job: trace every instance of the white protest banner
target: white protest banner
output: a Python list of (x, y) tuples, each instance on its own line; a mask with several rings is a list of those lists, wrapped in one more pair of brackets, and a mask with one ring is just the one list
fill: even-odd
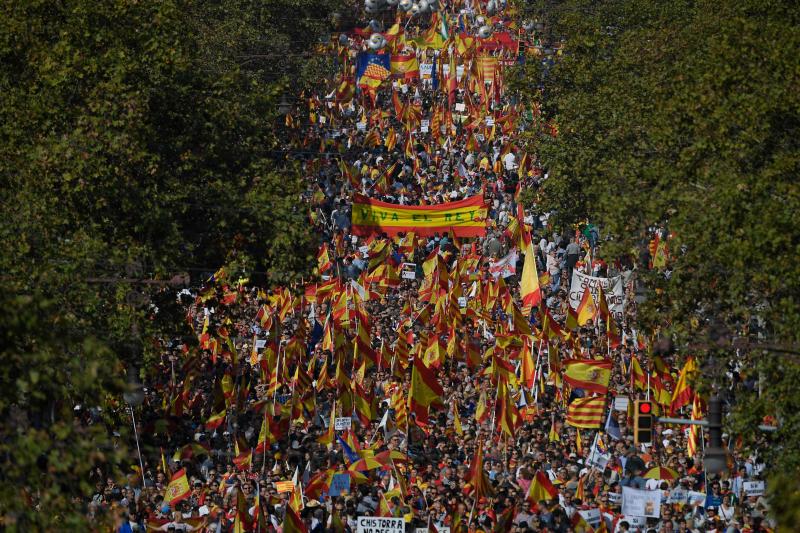
[(395, 518), (377, 517), (363, 516), (357, 518), (357, 533), (405, 533), (405, 524), (403, 518)]
[(606, 297), (607, 303), (610, 311), (615, 320), (621, 321), (623, 317), (625, 300), (625, 294), (622, 276), (617, 276), (613, 278), (603, 278), (595, 277), (580, 273), (576, 268), (571, 281), (569, 297), (571, 307), (576, 310), (579, 305), (585, 289), (587, 286), (596, 303), (599, 297), (600, 286)]
[(614, 398), (614, 410), (623, 412), (627, 412), (629, 404), (629, 398), (626, 396), (618, 396)]
[(604, 471), (608, 463), (611, 459), (611, 455), (602, 453), (597, 447), (594, 443), (591, 447), (589, 456), (587, 459), (587, 465), (596, 467), (599, 471)]
[(622, 514), (633, 516), (640, 516), (656, 518), (660, 517), (661, 491), (656, 491), (640, 490), (629, 487), (622, 487)]
[(760, 496), (764, 495), (765, 491), (765, 481), (754, 481), (750, 482), (743, 482), (743, 489), (746, 496)]
[(601, 518), (600, 510), (596, 508), (592, 509), (578, 511), (579, 513), (588, 524), (594, 528), (599, 526)]
[(339, 417), (335, 419), (334, 426), (334, 430), (347, 430), (351, 428), (351, 417)]
[(455, 106), (455, 110), (461, 112), (465, 111), (466, 107), (464, 103), (456, 103)]

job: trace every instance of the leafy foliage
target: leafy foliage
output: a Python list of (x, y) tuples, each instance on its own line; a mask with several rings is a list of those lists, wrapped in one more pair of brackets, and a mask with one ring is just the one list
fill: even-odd
[[(183, 326), (171, 291), (122, 282), (119, 278), (169, 280), (177, 273), (210, 273), (226, 262), (266, 273), (272, 282), (290, 282), (303, 276), (313, 263), (313, 236), (307, 233), (301, 199), (303, 184), (298, 170), (286, 161), (276, 103), (291, 83), (293, 91), (317, 80), (300, 68), (328, 26), (328, 15), (339, 3), (316, 0), (285, 0), (277, 2), (98, 2), (74, 0), (53, 3), (35, 0), (5, 2), (0, 19), (0, 190), (0, 236), (6, 244), (0, 262), (4, 282), (3, 313), (4, 359), (1, 416), (7, 421), (12, 414), (27, 422), (1, 429), (0, 450), (4, 465), (0, 512), (38, 530), (54, 529), (41, 520), (59, 520), (77, 530), (84, 512), (70, 501), (71, 496), (87, 495), (87, 470), (96, 463), (116, 464), (123, 456), (110, 453), (110, 433), (99, 423), (94, 426), (73, 423), (71, 407), (80, 402), (86, 408), (104, 405), (108, 395), (120, 392), (116, 381), (128, 365), (143, 366), (141, 336), (181, 333)], [(39, 516), (27, 502), (48, 507), (47, 517)], [(132, 455), (124, 456), (125, 471), (135, 461)], [(250, 61), (245, 57), (259, 54), (271, 59)]]
[[(772, 438), (772, 446), (761, 446), (775, 470), (800, 468), (800, 451), (794, 445), (798, 421), (795, 360), (778, 353), (751, 349), (757, 343), (796, 348), (800, 335), (796, 326), (800, 317), (800, 231), (800, 190), (797, 177), (800, 166), (800, 104), (798, 58), (800, 37), (795, 29), (800, 16), (797, 3), (784, 1), (662, 2), (635, 0), (601, 3), (578, 0), (547, 4), (549, 31), (567, 36), (564, 51), (545, 79), (542, 107), (545, 118), (558, 122), (558, 137), (533, 132), (529, 139), (550, 174), (541, 191), (545, 208), (555, 210), (558, 222), (564, 224), (586, 219), (596, 222), (611, 240), (603, 244), (601, 253), (611, 257), (643, 251), (649, 227), (659, 226), (671, 231), (669, 277), (658, 271), (640, 272), (652, 291), (639, 317), (673, 337), (681, 350), (701, 353), (718, 352), (750, 384), (761, 382), (761, 388), (736, 385), (735, 426), (752, 443)], [(783, 427), (775, 436), (762, 437), (754, 427), (765, 415), (777, 416)], [(528, 98), (539, 96), (530, 83)], [(782, 485), (785, 491), (796, 490), (798, 485)], [(721, 341), (714, 329), (725, 331)]]

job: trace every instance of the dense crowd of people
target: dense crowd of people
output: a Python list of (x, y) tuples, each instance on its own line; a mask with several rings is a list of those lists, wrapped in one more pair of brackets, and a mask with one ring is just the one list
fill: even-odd
[[(112, 509), (120, 531), (357, 531), (358, 516), (400, 517), (408, 530), (449, 531), (764, 531), (772, 527), (758, 457), (746, 455), (726, 436), (731, 453), (727, 474), (706, 473), (703, 463), (704, 434), (687, 426), (656, 424), (652, 444), (634, 444), (632, 405), (636, 399), (653, 399), (660, 412), (693, 419), (704, 416), (703, 400), (685, 379), (692, 366), (685, 356), (654, 350), (654, 337), (636, 329), (635, 272), (663, 266), (656, 261), (666, 235), (654, 235), (654, 245), (637, 256), (603, 262), (600, 230), (585, 224), (563, 230), (548, 225), (548, 214), (536, 210), (539, 185), (548, 175), (523, 148), (519, 132), (541, 125), (535, 103), (519, 103), (504, 86), (503, 74), (514, 62), (543, 60), (510, 7), (490, 16), (481, 2), (442, 2), (439, 12), (344, 35), (330, 46), (340, 73), (324, 90), (306, 97), (286, 118), (286, 142), (303, 162), (310, 229), (320, 236), (319, 276), (301, 287), (256, 288), (222, 268), (200, 288), (180, 295), (197, 340), (162, 339), (162, 359), (145, 384), (145, 402), (136, 409), (145, 470), (123, 487), (97, 470), (89, 513)], [(410, 207), (460, 200), (482, 194), (487, 206), (485, 236), (464, 238), (449, 231), (354, 232), (351, 206), (356, 195)], [(576, 308), (575, 273), (619, 282), (616, 304)], [(623, 515), (623, 488), (661, 493), (660, 507), (644, 516)], [(529, 234), (542, 298), (527, 310), (520, 293)], [(604, 404), (599, 423), (571, 424), (570, 405), (596, 397)], [(585, 389), (565, 375), (570, 361), (610, 362), (607, 375), (590, 370)], [(372, 79), (364, 60), (383, 53), (392, 57), (390, 70)], [(370, 49), (372, 32), (384, 35), (384, 47)], [(495, 33), (484, 39), (474, 37), (485, 26)], [(522, 191), (535, 200), (522, 209)], [(578, 287), (577, 300), (585, 302), (588, 292)]]

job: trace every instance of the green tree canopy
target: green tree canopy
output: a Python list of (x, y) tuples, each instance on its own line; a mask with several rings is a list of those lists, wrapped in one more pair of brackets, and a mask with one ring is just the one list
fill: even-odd
[[(607, 2), (569, 1), (527, 6), (530, 16), (546, 16), (551, 39), (565, 35), (564, 49), (544, 78), (542, 105), (544, 117), (558, 123), (558, 136), (536, 131), (527, 139), (550, 174), (541, 192), (542, 208), (555, 210), (560, 225), (590, 219), (612, 240), (601, 245), (602, 253), (612, 258), (645, 247), (648, 227), (658, 226), (671, 232), (669, 277), (662, 271), (640, 272), (652, 290), (640, 316), (651, 329), (661, 328), (686, 353), (715, 354), (746, 376), (761, 380), (762, 389), (736, 389), (736, 429), (750, 442), (759, 441), (776, 471), (800, 471), (798, 396), (796, 389), (797, 361), (782, 354), (752, 348), (755, 343), (798, 349), (800, 311), (800, 183), (797, 178), (800, 167), (800, 62), (799, 9), (795, 1), (662, 2), (641, 0)], [(778, 417), (782, 427), (767, 446), (755, 427), (766, 414)], [(538, 78), (528, 77), (527, 97), (539, 100)]]
[[(71, 408), (79, 403), (87, 408), (104, 405), (106, 393), (117, 393), (126, 365), (142, 366), (141, 342), (135, 336), (182, 331), (173, 295), (116, 281), (120, 278), (169, 280), (177, 273), (203, 274), (231, 262), (242, 272), (261, 270), (273, 281), (288, 282), (303, 276), (313, 263), (313, 244), (300, 198), (305, 186), (297, 169), (287, 162), (276, 104), (285, 90), (298, 91), (317, 82), (320, 72), (308, 73), (305, 61), (328, 30), (331, 12), (339, 3), (319, 0), (188, 2), (177, 0), (131, 2), (53, 1), (6, 1), (0, 12), (0, 204), (0, 236), (5, 244), (0, 260), (3, 283), (3, 392), (0, 415), (7, 422), (13, 414), (26, 423), (0, 427), (1, 486), (0, 514), (29, 521), (26, 530), (47, 530), (59, 520), (77, 531), (84, 511), (70, 502), (70, 496), (87, 495), (87, 469), (99, 462), (115, 465), (118, 457), (96, 455), (111, 444), (111, 435), (101, 423), (89, 431), (73, 423)], [(47, 513), (34, 513), (37, 504), (47, 506)]]

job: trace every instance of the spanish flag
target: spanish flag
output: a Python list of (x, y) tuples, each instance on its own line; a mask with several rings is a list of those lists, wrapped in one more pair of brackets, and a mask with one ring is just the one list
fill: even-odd
[(393, 77), (407, 79), (415, 79), (420, 77), (419, 64), (417, 58), (416, 53), (409, 53), (411, 54), (391, 55), (391, 64), (390, 66)]
[(575, 399), (568, 407), (567, 412), (567, 418), (566, 422), (573, 427), (591, 429), (597, 429), (602, 425), (606, 402), (605, 396), (596, 396), (598, 397), (579, 398)]
[(322, 273), (330, 269), (334, 265), (331, 261), (330, 256), (328, 250), (327, 243), (323, 243), (319, 250), (317, 255), (318, 269), (319, 273)]
[(286, 509), (282, 530), (285, 533), (308, 533), (308, 529), (306, 525), (302, 520), (297, 513), (291, 506), (287, 506)]
[(529, 503), (537, 504), (542, 501), (547, 501), (552, 500), (558, 497), (558, 491), (546, 474), (540, 471), (537, 471), (530, 485), (527, 496), (527, 499)]
[(593, 297), (588, 287), (586, 287), (576, 311), (577, 317), (577, 322), (578, 326), (583, 326), (590, 320), (594, 319), (598, 313), (598, 309)]
[(490, 497), (494, 495), (493, 487), (489, 482), (486, 475), (483, 464), (483, 455), (482, 442), (479, 442), (476, 452), (470, 467), (469, 476), (469, 482), (474, 488), (473, 498), (478, 499), (481, 497), (488, 496)]
[[(533, 246), (529, 234), (526, 239), (523, 237), (526, 242), (525, 259), (522, 274), (520, 281), (520, 294), (522, 302), (522, 310), (526, 317), (530, 317), (531, 310), (540, 304), (542, 297), (537, 270)], [(524, 237), (527, 233), (527, 229), (522, 226), (521, 229)], [(521, 219), (519, 224), (523, 225), (524, 223)]]
[(168, 502), (170, 506), (174, 507), (179, 502), (184, 499), (188, 498), (191, 492), (185, 469), (181, 469), (173, 475), (164, 495), (164, 501)]
[(690, 402), (694, 394), (691, 384), (698, 372), (697, 364), (694, 357), (689, 357), (680, 372), (678, 380), (672, 395), (671, 408), (673, 412)]
[(409, 395), (409, 406), (411, 410), (419, 413), (426, 410), (429, 406), (435, 403), (441, 403), (441, 397), (443, 393), (443, 389), (438, 382), (434, 373), (426, 366), (421, 357), (415, 357), (413, 365)]
[(574, 388), (579, 388), (599, 394), (604, 394), (607, 392), (613, 364), (611, 360), (577, 359), (572, 359), (563, 361), (565, 370), (563, 376), (565, 381)]

